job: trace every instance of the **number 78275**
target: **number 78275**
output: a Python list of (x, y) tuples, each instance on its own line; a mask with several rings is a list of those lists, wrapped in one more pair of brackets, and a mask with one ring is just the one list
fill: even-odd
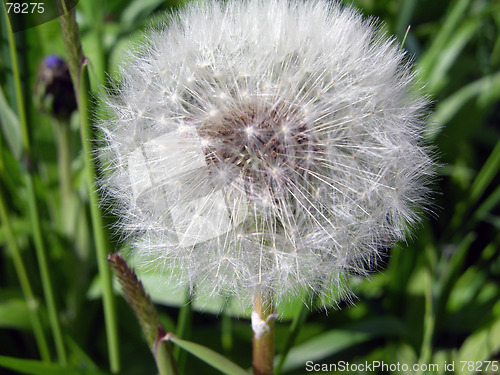
[(40, 2), (41, 3), (16, 3), (8, 2), (7, 4), (6, 2), (7, 9), (7, 13), (22, 14), (30, 14), (35, 13), (35, 12), (40, 14), (44, 13), (44, 3)]

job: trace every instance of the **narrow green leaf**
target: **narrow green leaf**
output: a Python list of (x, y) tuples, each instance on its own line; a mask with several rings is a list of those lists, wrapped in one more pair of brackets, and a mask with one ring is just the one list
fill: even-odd
[(476, 238), (475, 232), (471, 232), (465, 235), (453, 254), (449, 259), (443, 259), (444, 264), (444, 271), (440, 278), (434, 286), (434, 295), (436, 299), (436, 303), (435, 314), (438, 318), (442, 316), (443, 313), (451, 292), (456, 282), (460, 278), (462, 268), (467, 256), (470, 247), (472, 243)]
[(416, 8), (417, 2), (416, 0), (406, 0), (408, 1), (401, 2), (399, 6), (399, 10), (395, 28), (398, 39), (403, 40), (401, 44), (403, 47), (405, 41), (408, 30), (410, 24)]
[(351, 347), (370, 340), (376, 337), (381, 336), (401, 335), (403, 328), (401, 323), (398, 319), (390, 317), (384, 317), (370, 320), (366, 320), (361, 323), (340, 329), (331, 330), (320, 335), (306, 342), (291, 349), (288, 356), (288, 359), (283, 367), (283, 372), (302, 367), (304, 367), (307, 361), (318, 361), (338, 353)]
[(22, 149), (22, 141), (21, 128), (20, 123), (18, 118), (8, 104), (3, 92), (2, 88), (0, 86), (0, 123), (2, 131), (11, 151), (16, 158), (19, 159), (21, 155)]
[[(475, 363), (479, 361), (487, 361), (500, 351), (500, 318), (498, 318), (482, 329), (475, 332), (467, 338), (458, 351), (456, 364), (461, 362), (459, 361), (467, 361)], [(477, 373), (474, 371), (469, 371), (468, 367), (458, 366), (457, 371), (458, 374), (464, 374)], [(487, 366), (485, 362), (483, 366)]]
[(474, 224), (485, 219), (490, 212), (496, 207), (500, 206), (500, 186), (498, 186), (481, 204), (478, 208), (474, 210), (473, 216), (470, 224)]
[(32, 328), (28, 309), (24, 300), (20, 298), (12, 298), (3, 300), (3, 296), (0, 305), (0, 327), (9, 328), (14, 328), (19, 329), (28, 330)]
[(281, 354), (277, 360), (277, 364), (275, 374), (281, 374), (284, 365), (291, 348), (294, 345), (295, 341), (309, 314), (309, 307), (302, 303), (300, 312), (294, 318), (290, 327), (290, 331), (288, 336), (286, 340), (284, 348)]
[(449, 12), (443, 20), (443, 24), (427, 51), (419, 60), (416, 67), (421, 71), (423, 80), (426, 81), (429, 75), (432, 73), (434, 65), (438, 59), (443, 48), (447, 42), (455, 32), (459, 24), (463, 19), (471, 1), (472, 0), (461, 0), (451, 3)]
[[(191, 334), (192, 318), (192, 306), (194, 297), (189, 290), (187, 290), (186, 297), (184, 302), (182, 306), (180, 307), (176, 332), (176, 335), (184, 339), (190, 339)], [(185, 368), (187, 357), (186, 352), (180, 350), (180, 347), (176, 347), (174, 350), (174, 356), (177, 360), (177, 364), (181, 373), (185, 373)]]
[(95, 369), (85, 369), (68, 366), (63, 366), (46, 362), (9, 357), (4, 356), (0, 356), (0, 366), (6, 368), (16, 371), (21, 374), (42, 375), (106, 375), (106, 373)]
[(184, 340), (178, 338), (172, 334), (168, 334), (164, 339), (172, 342), (191, 354), (197, 357), (206, 363), (224, 373), (224, 374), (235, 375), (249, 375), (246, 371), (237, 365), (213, 350), (198, 344)]
[(439, 92), (446, 83), (446, 75), (452, 65), (457, 61), (457, 57), (482, 23), (477, 19), (472, 19), (460, 25), (446, 45), (440, 52), (439, 57), (432, 69), (427, 80), (428, 83), (425, 89), (432, 93)]
[(364, 332), (355, 332), (347, 330), (331, 330), (291, 349), (288, 356), (288, 359), (283, 367), (283, 372), (302, 367), (304, 367), (307, 361), (317, 361), (335, 354), (343, 350), (366, 341), (372, 338), (372, 335)]
[(438, 104), (435, 111), (429, 119), (429, 125), (426, 132), (429, 139), (434, 140), (439, 133), (439, 129), (446, 125), (449, 121), (453, 119), (466, 103), (476, 97), (488, 94), (487, 96), (492, 103), (496, 100), (498, 100), (500, 83), (500, 72), (492, 75), (486, 76), (471, 83), (463, 87)]
[[(470, 200), (474, 203), (479, 199), (495, 176), (496, 176), (500, 169), (500, 140), (499, 140), (484, 165), (479, 172), (476, 177), (470, 189), (470, 193), (469, 194)], [(498, 83), (500, 84), (500, 79)]]
[(475, 205), (500, 169), (500, 141), (498, 141), (490, 155), (474, 180), (470, 188), (465, 200), (458, 203), (454, 216), (453, 216), (449, 227), (454, 231), (459, 226), (463, 219), (472, 208)]
[(145, 18), (149, 17), (154, 10), (160, 6), (163, 2), (163, 0), (145, 0), (141, 1), (134, 1), (126, 8), (122, 14), (121, 21), (122, 25), (126, 28), (133, 28), (133, 26), (141, 24)]

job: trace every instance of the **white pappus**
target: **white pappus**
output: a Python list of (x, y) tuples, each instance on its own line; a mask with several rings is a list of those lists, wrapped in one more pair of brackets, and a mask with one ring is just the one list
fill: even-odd
[(129, 236), (138, 255), (165, 269), (167, 282), (196, 289), (199, 294), (234, 296), (247, 303), (257, 290), (270, 289), (278, 301), (301, 293), (320, 294), (332, 303), (346, 292), (344, 277), (352, 274), (366, 276), (383, 251), (396, 241), (404, 239), (428, 200), (428, 181), (435, 166), (422, 137), (428, 101), (416, 87), (416, 79), (405, 52), (371, 20), (365, 20), (354, 9), (329, 1), (250, 0), (246, 1), (206, 1), (187, 6), (161, 28), (149, 32), (147, 44), (123, 65), (118, 85), (106, 101), (112, 115), (98, 123), (106, 144), (97, 151), (104, 164), (103, 188), (120, 220), (122, 232)]

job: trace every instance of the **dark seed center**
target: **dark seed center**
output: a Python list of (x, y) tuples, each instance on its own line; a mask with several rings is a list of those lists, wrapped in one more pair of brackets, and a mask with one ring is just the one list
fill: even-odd
[(288, 184), (304, 183), (304, 177), (313, 166), (314, 153), (320, 149), (318, 141), (312, 131), (296, 112), (286, 108), (270, 108), (253, 105), (247, 105), (226, 112), (202, 124), (198, 131), (201, 137), (206, 141), (205, 158), (209, 167), (219, 169), (223, 167), (243, 179), (246, 192), (252, 197), (265, 192), (275, 197), (283, 194)]

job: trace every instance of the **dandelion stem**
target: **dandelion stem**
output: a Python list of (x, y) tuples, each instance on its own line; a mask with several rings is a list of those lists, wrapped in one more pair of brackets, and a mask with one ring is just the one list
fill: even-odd
[(253, 363), (254, 375), (273, 375), (274, 348), (275, 320), (275, 308), (272, 293), (268, 291), (259, 291), (254, 295), (252, 316), (253, 342)]

